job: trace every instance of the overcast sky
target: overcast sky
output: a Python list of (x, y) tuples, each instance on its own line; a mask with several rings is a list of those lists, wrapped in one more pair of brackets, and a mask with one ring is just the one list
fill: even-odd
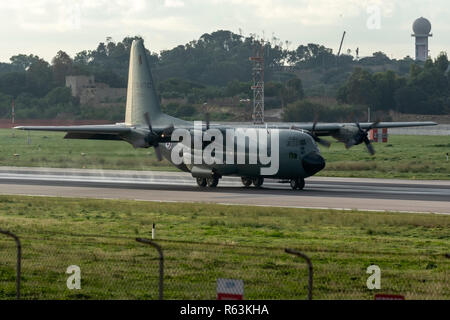
[(413, 21), (421, 15), (431, 20), (433, 37), (430, 41), (431, 56), (435, 57), (440, 51), (450, 51), (450, 5), (448, 0), (261, 0), (64, 0), (12, 0), (0, 2), (0, 61), (7, 62), (11, 56), (20, 53), (33, 53), (49, 61), (61, 48), (73, 57), (77, 52), (87, 49), (95, 49), (98, 43), (111, 36), (114, 41), (120, 41), (126, 36), (140, 35), (145, 39), (146, 47), (155, 53), (198, 38), (204, 33), (224, 29), (247, 36), (252, 33), (271, 40), (274, 36), (284, 42), (290, 41), (289, 49), (296, 48), (299, 44), (316, 43), (323, 44), (337, 52), (343, 31), (347, 31), (343, 52), (349, 49), (353, 52), (359, 47), (361, 56), (371, 55), (374, 51), (383, 51), (391, 57), (398, 58), (414, 54), (414, 43), (411, 37)]

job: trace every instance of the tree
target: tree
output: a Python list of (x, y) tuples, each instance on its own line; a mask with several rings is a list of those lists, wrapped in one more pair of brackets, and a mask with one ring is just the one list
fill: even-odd
[(376, 99), (376, 95), (375, 82), (371, 73), (364, 69), (360, 68), (356, 68), (344, 86), (347, 87), (339, 91), (340, 96), (339, 97), (343, 102), (355, 104), (360, 104), (368, 106), (373, 106)]
[(59, 50), (57, 54), (52, 60), (52, 66), (53, 74), (54, 82), (55, 80), (57, 86), (64, 86), (65, 84), (65, 77), (72, 74), (73, 61), (69, 55), (63, 51)]
[(53, 86), (52, 75), (52, 69), (48, 62), (42, 59), (39, 59), (32, 64), (28, 69), (26, 74), (27, 82), (25, 92), (28, 92), (34, 95), (34, 96), (41, 97), (45, 95), (50, 91)]
[(434, 65), (436, 66), (437, 70), (443, 74), (445, 74), (447, 71), (449, 67), (449, 62), (447, 54), (445, 52), (441, 52), (439, 56), (436, 59)]
[(315, 121), (316, 116), (323, 113), (324, 106), (305, 100), (294, 104), (291, 104), (284, 109), (282, 117), (284, 121), (289, 122), (306, 122)]
[(377, 73), (373, 75), (373, 79), (375, 84), (375, 100), (373, 106), (376, 110), (394, 110), (396, 105), (394, 96), (398, 86), (397, 83), (397, 77), (394, 72), (389, 70), (389, 71)]
[(11, 57), (10, 60), (12, 65), (20, 67), (24, 71), (28, 69), (32, 64), (40, 60), (40, 59), (37, 55), (29, 54), (31, 55), (19, 54)]

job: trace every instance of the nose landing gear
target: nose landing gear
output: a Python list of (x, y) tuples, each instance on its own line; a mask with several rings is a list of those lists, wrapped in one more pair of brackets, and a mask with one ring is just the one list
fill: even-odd
[(290, 180), (290, 185), (293, 190), (303, 190), (305, 186), (305, 180), (302, 178), (295, 178)]

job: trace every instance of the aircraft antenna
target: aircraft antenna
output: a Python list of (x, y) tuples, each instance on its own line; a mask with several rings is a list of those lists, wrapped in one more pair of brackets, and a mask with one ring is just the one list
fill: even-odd
[(253, 93), (253, 112), (252, 117), (255, 124), (264, 124), (264, 38), (259, 41), (255, 41), (255, 53), (253, 57), (250, 57), (250, 59), (253, 63), (253, 83), (252, 87)]

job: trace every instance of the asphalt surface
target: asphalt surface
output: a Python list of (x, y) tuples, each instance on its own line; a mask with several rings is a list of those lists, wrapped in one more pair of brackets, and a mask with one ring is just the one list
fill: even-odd
[(0, 167), (0, 194), (69, 197), (112, 199), (126, 199), (146, 201), (187, 202), (200, 202), (239, 205), (309, 208), (350, 209), (381, 211), (413, 212), (450, 214), (450, 181), (417, 181), (403, 180), (313, 177), (307, 180), (304, 191), (293, 191), (288, 184), (282, 184), (275, 180), (266, 180), (262, 189), (243, 188), (239, 178), (227, 177), (221, 180), (217, 188), (199, 188), (190, 174), (170, 172), (97, 170), (28, 168)]

